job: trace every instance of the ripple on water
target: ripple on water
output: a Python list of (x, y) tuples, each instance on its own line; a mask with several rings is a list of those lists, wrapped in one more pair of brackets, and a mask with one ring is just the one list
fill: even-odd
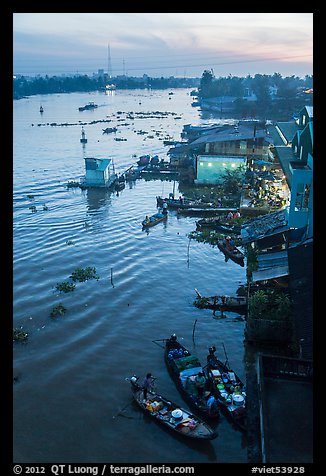
[[(135, 372), (141, 377), (150, 370), (156, 376), (162, 393), (186, 406), (165, 367), (162, 349), (153, 340), (166, 338), (173, 332), (204, 361), (208, 346), (214, 343), (220, 351), (225, 346), (230, 361), (243, 376), (243, 323), (230, 318), (214, 320), (210, 311), (197, 309), (193, 304), (196, 288), (208, 295), (219, 292), (233, 294), (241, 281), (245, 282), (245, 269), (225, 259), (218, 249), (188, 239), (188, 233), (195, 229), (195, 217), (179, 217), (171, 211), (166, 224), (160, 223), (147, 232), (142, 230), (141, 223), (145, 215), (156, 213), (156, 196), (168, 194), (173, 188), (174, 182), (137, 180), (118, 194), (102, 190), (67, 189), (68, 180), (78, 180), (84, 173), (84, 157), (112, 157), (117, 171), (122, 171), (134, 162), (133, 154), (158, 153), (165, 157), (167, 149), (154, 133), (154, 139), (144, 140), (144, 136), (134, 133), (142, 129), (151, 132), (160, 130), (179, 140), (182, 124), (202, 122), (197, 108), (192, 108), (188, 90), (176, 90), (170, 101), (168, 91), (121, 91), (111, 98), (100, 93), (37, 96), (14, 102), (14, 323), (29, 332), (28, 344), (14, 346), (14, 369), (19, 378), (14, 388), (14, 446), (15, 462), (147, 462), (153, 460), (153, 441), (161, 442), (155, 448), (155, 460), (162, 462), (246, 462), (246, 448), (240, 435), (222, 419), (218, 439), (202, 447), (173, 436), (143, 417), (137, 408), (131, 405), (122, 414), (128, 418), (111, 418), (130, 401), (131, 393), (125, 378)], [(95, 266), (100, 279), (77, 284), (74, 292), (60, 293), (54, 289), (57, 283), (67, 280), (76, 267)], [(135, 119), (122, 129), (117, 120), (118, 111), (122, 111), (121, 118), (125, 119), (127, 111), (174, 111), (183, 114), (179, 123), (171, 114), (163, 119)], [(102, 124), (88, 124), (109, 116), (128, 140), (120, 143), (102, 135)], [(79, 146), (81, 126), (58, 127), (30, 125), (41, 123), (79, 122), (87, 121), (86, 134), (89, 139), (86, 149)], [(91, 100), (101, 105), (97, 110), (81, 115), (77, 108)], [(63, 317), (50, 318), (51, 309), (60, 303), (67, 309)], [(39, 116), (40, 99), (45, 109), (43, 117)], [(35, 205), (36, 214), (28, 207)]]

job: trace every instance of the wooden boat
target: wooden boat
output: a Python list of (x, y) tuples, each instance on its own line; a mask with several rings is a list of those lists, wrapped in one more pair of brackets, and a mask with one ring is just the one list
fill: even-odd
[(152, 391), (148, 391), (146, 400), (143, 396), (143, 390), (138, 381), (137, 375), (130, 378), (132, 394), (135, 401), (142, 410), (154, 420), (175, 432), (183, 436), (194, 439), (207, 439), (211, 440), (217, 436), (216, 431), (212, 429), (209, 425), (200, 418), (189, 411), (182, 408), (170, 400)]
[(233, 225), (229, 223), (224, 222), (223, 223), (219, 217), (217, 218), (205, 218), (201, 219), (196, 222), (196, 228), (199, 230), (208, 229), (212, 230), (219, 231), (222, 233), (226, 233), (228, 234), (233, 233), (237, 235), (241, 235), (241, 226), (237, 225)]
[(166, 220), (167, 218), (167, 214), (159, 213), (157, 213), (149, 217), (146, 217), (145, 220), (142, 221), (142, 225), (144, 229), (145, 228), (151, 227), (162, 221)]
[(235, 312), (241, 314), (247, 314), (247, 296), (234, 296), (218, 295), (207, 297), (202, 296), (196, 288), (197, 297), (193, 304), (197, 307), (201, 309), (210, 309), (215, 310)]
[(124, 189), (125, 187), (125, 181), (120, 180), (116, 180), (114, 183), (114, 190), (116, 191), (120, 191)]
[(246, 396), (245, 387), (243, 383), (236, 373), (230, 368), (227, 362), (224, 363), (215, 356), (216, 349), (214, 346), (209, 348), (209, 353), (207, 357), (206, 375), (211, 384), (211, 388), (214, 393), (223, 412), (230, 420), (243, 430), (246, 430)]
[(163, 202), (167, 202), (169, 208), (176, 209), (206, 209), (215, 208), (215, 205), (212, 203), (205, 202), (198, 200), (194, 200), (187, 198), (181, 198), (177, 199), (173, 198), (165, 198), (158, 196), (156, 197), (157, 201), (157, 206), (160, 207), (162, 206)]
[(98, 107), (98, 105), (93, 102), (90, 102), (84, 106), (78, 108), (80, 112), (81, 111), (94, 109)]
[(117, 132), (117, 128), (115, 127), (111, 127), (106, 128), (101, 130), (103, 130), (103, 134), (113, 133)]
[(206, 381), (202, 396), (199, 395), (196, 386), (196, 377), (203, 372), (202, 365), (196, 356), (191, 354), (185, 347), (178, 342), (176, 336), (172, 335), (165, 343), (164, 359), (170, 374), (183, 397), (187, 402), (191, 406), (202, 416), (208, 418), (219, 418), (219, 409), (216, 400), (212, 391), (210, 383)]
[(140, 159), (136, 163), (140, 166), (148, 165), (150, 162), (150, 155), (144, 155), (138, 158)]
[(219, 208), (213, 208), (206, 207), (208, 208), (178, 208), (176, 213), (181, 214), (186, 216), (190, 216), (209, 217), (216, 216), (220, 214), (223, 214), (225, 212)]
[(239, 264), (244, 267), (244, 255), (238, 248), (234, 246), (230, 247), (231, 246), (227, 244), (226, 240), (218, 240), (217, 244), (219, 249), (228, 257), (238, 264)]

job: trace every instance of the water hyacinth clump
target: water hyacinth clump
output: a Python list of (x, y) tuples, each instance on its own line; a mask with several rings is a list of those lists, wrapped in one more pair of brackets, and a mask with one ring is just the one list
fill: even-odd
[(14, 328), (13, 331), (13, 340), (16, 341), (24, 342), (26, 341), (28, 337), (28, 333), (23, 331), (21, 328)]
[(51, 317), (63, 316), (65, 314), (66, 310), (66, 309), (61, 303), (54, 307), (53, 308), (50, 314)]
[(74, 291), (74, 290), (76, 286), (75, 284), (68, 281), (65, 281), (61, 283), (57, 283), (55, 288), (56, 288), (57, 291), (66, 293)]
[(76, 268), (69, 277), (75, 282), (76, 281), (82, 282), (86, 281), (90, 279), (99, 279), (99, 277), (96, 273), (96, 268), (94, 267), (87, 267), (85, 268)]

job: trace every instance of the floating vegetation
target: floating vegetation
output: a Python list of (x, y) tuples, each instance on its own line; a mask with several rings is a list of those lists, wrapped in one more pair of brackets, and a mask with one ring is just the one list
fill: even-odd
[[(212, 246), (217, 246), (218, 241), (222, 239), (224, 239), (225, 235), (214, 231), (206, 230), (202, 230), (204, 231), (193, 231), (188, 234), (188, 237), (195, 240), (199, 242), (208, 243)], [(230, 233), (234, 241), (236, 246), (241, 246), (241, 239), (231, 233)]]
[(66, 309), (61, 303), (54, 307), (53, 308), (50, 314), (51, 317), (63, 316), (65, 314), (66, 310)]
[(13, 328), (13, 340), (16, 341), (24, 342), (26, 341), (28, 337), (28, 333), (23, 331), (21, 328)]
[(76, 286), (75, 284), (68, 281), (65, 281), (61, 283), (57, 283), (56, 288), (59, 292), (63, 292), (66, 293), (74, 291), (74, 290)]
[(99, 277), (96, 273), (96, 268), (94, 267), (87, 267), (85, 268), (76, 268), (73, 272), (69, 277), (74, 281), (84, 282), (85, 281), (91, 279), (99, 279)]

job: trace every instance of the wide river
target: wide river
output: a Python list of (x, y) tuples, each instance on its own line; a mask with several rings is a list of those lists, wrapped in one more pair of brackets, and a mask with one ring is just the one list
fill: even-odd
[[(208, 347), (215, 344), (218, 356), (224, 360), (223, 344), (233, 368), (245, 381), (244, 341), (244, 323), (233, 313), (222, 319), (215, 319), (211, 311), (197, 309), (193, 304), (196, 288), (204, 295), (235, 293), (239, 285), (246, 282), (246, 269), (225, 258), (217, 248), (188, 239), (188, 234), (196, 228), (196, 218), (183, 216), (170, 212), (167, 222), (158, 224), (147, 232), (142, 230), (141, 222), (145, 215), (156, 212), (156, 195), (166, 195), (173, 190), (173, 182), (157, 180), (131, 182), (118, 194), (99, 189), (87, 190), (67, 187), (67, 182), (85, 175), (84, 157), (113, 158), (116, 172), (122, 172), (137, 161), (133, 155), (156, 154), (165, 159), (168, 148), (162, 141), (171, 138), (178, 141), (184, 124), (201, 124), (209, 122), (191, 102), (190, 88), (168, 91), (120, 90), (108, 95), (104, 93), (80, 93), (37, 96), (14, 101), (14, 184), (13, 195), (14, 217), (13, 227), (14, 259), (14, 326), (28, 332), (27, 343), (14, 342), (14, 372), (13, 459), (15, 463), (189, 463), (239, 463), (247, 461), (246, 438), (221, 415), (217, 424), (218, 436), (213, 441), (193, 442), (167, 431), (144, 415), (131, 399), (130, 383), (125, 379), (135, 373), (142, 378), (148, 372), (154, 374), (159, 392), (182, 406), (187, 407), (166, 368), (163, 358), (163, 349), (156, 340), (167, 338), (173, 333), (205, 363)], [(95, 267), (99, 278), (77, 283), (74, 292), (58, 293), (55, 285), (67, 280), (76, 267)], [(60, 303), (67, 309), (63, 317), (51, 318), (51, 312)], [(77, 108), (93, 100), (99, 107), (94, 110), (80, 112)], [(84, 148), (80, 142), (82, 122), (88, 142)], [(117, 126), (117, 134), (102, 134), (103, 128)], [(40, 104), (45, 112), (40, 114)]]

